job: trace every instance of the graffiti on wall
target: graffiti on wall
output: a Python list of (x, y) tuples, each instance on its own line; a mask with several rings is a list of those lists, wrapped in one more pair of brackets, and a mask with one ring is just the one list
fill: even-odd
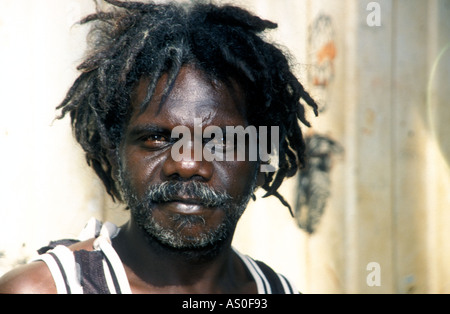
[[(298, 192), (295, 202), (295, 216), (298, 226), (310, 234), (314, 233), (318, 226), (327, 204), (327, 202), (331, 194), (331, 185), (330, 174), (333, 155), (343, 153), (343, 148), (339, 143), (328, 136), (317, 133), (313, 133), (305, 137), (307, 161), (305, 168), (301, 170), (297, 178), (297, 188)], [(310, 86), (311, 93), (316, 100), (319, 106), (319, 111), (322, 115), (327, 109), (330, 104), (329, 96), (330, 94), (329, 90), (335, 75), (335, 68), (334, 63), (337, 55), (337, 51), (335, 39), (335, 33), (331, 16), (324, 14), (319, 14), (313, 21), (309, 27), (308, 32), (308, 47), (310, 54), (310, 62), (311, 66), (308, 75), (308, 82)]]
[(314, 134), (306, 138), (306, 143), (308, 160), (307, 164), (298, 177), (298, 190), (296, 202), (296, 218), (298, 226), (310, 234), (314, 233), (324, 212), (330, 193), (331, 186), (330, 173), (333, 155), (341, 153), (343, 149), (340, 144), (326, 136), (318, 134)]
[(323, 112), (326, 110), (328, 104), (329, 88), (333, 81), (335, 74), (335, 68), (334, 64), (337, 53), (335, 38), (335, 33), (331, 17), (325, 14), (319, 14), (318, 16), (308, 28), (308, 48), (311, 67), (308, 73), (308, 79), (314, 94), (314, 96), (320, 107), (318, 111)]

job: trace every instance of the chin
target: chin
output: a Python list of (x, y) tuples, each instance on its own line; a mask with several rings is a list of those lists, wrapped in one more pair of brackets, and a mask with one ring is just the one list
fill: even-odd
[(176, 241), (170, 240), (160, 234), (156, 235), (146, 232), (149, 241), (160, 250), (167, 254), (174, 255), (188, 262), (198, 262), (209, 261), (217, 257), (223, 251), (231, 245), (232, 235), (227, 232), (216, 238), (204, 240), (204, 237), (195, 237), (189, 236), (178, 239)]

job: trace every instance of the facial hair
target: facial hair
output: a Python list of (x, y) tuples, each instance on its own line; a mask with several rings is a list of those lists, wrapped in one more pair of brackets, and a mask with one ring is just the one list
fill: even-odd
[[(237, 201), (227, 193), (213, 189), (205, 183), (194, 181), (166, 181), (159, 184), (149, 186), (142, 197), (138, 196), (125, 170), (120, 168), (119, 175), (123, 197), (131, 211), (132, 218), (143, 231), (149, 241), (157, 242), (162, 247), (174, 252), (197, 255), (212, 257), (218, 254), (226, 243), (230, 243), (237, 223), (243, 213), (256, 186), (256, 175), (247, 192)], [(153, 210), (158, 204), (175, 200), (180, 197), (189, 197), (200, 201), (202, 206), (214, 208), (214, 210), (222, 210), (225, 214), (224, 220), (215, 228), (203, 231), (195, 236), (185, 236), (182, 229), (197, 225), (207, 226), (205, 220), (201, 215), (184, 215), (180, 214), (171, 216), (175, 226), (171, 228), (163, 226), (156, 221), (153, 215)]]

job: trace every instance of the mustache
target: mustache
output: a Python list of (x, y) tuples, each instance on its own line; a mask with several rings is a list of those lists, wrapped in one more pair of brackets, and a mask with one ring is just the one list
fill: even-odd
[(155, 203), (160, 203), (184, 200), (193, 201), (207, 207), (218, 207), (223, 206), (231, 202), (233, 199), (228, 193), (216, 190), (201, 182), (195, 181), (184, 182), (178, 181), (173, 182), (169, 181), (166, 181), (160, 184), (150, 186), (147, 190), (145, 196), (145, 200)]

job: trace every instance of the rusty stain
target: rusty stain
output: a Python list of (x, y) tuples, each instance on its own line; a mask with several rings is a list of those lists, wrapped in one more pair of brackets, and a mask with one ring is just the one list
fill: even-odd
[(363, 132), (366, 134), (370, 134), (373, 132), (375, 120), (376, 118), (376, 113), (371, 109), (367, 109), (366, 112), (364, 121), (365, 123), (363, 128)]
[(317, 58), (319, 65), (323, 64), (326, 61), (333, 62), (333, 61), (336, 57), (336, 47), (333, 41), (330, 41), (320, 48), (320, 49), (317, 53)]
[[(330, 72), (328, 75), (315, 75), (313, 78), (313, 85), (318, 86), (327, 87), (332, 79), (334, 70), (334, 61), (336, 57), (337, 53), (336, 45), (332, 39), (325, 44), (319, 48), (316, 54), (317, 61), (317, 65), (323, 70), (328, 67)], [(321, 78), (318, 76), (322, 76)]]

